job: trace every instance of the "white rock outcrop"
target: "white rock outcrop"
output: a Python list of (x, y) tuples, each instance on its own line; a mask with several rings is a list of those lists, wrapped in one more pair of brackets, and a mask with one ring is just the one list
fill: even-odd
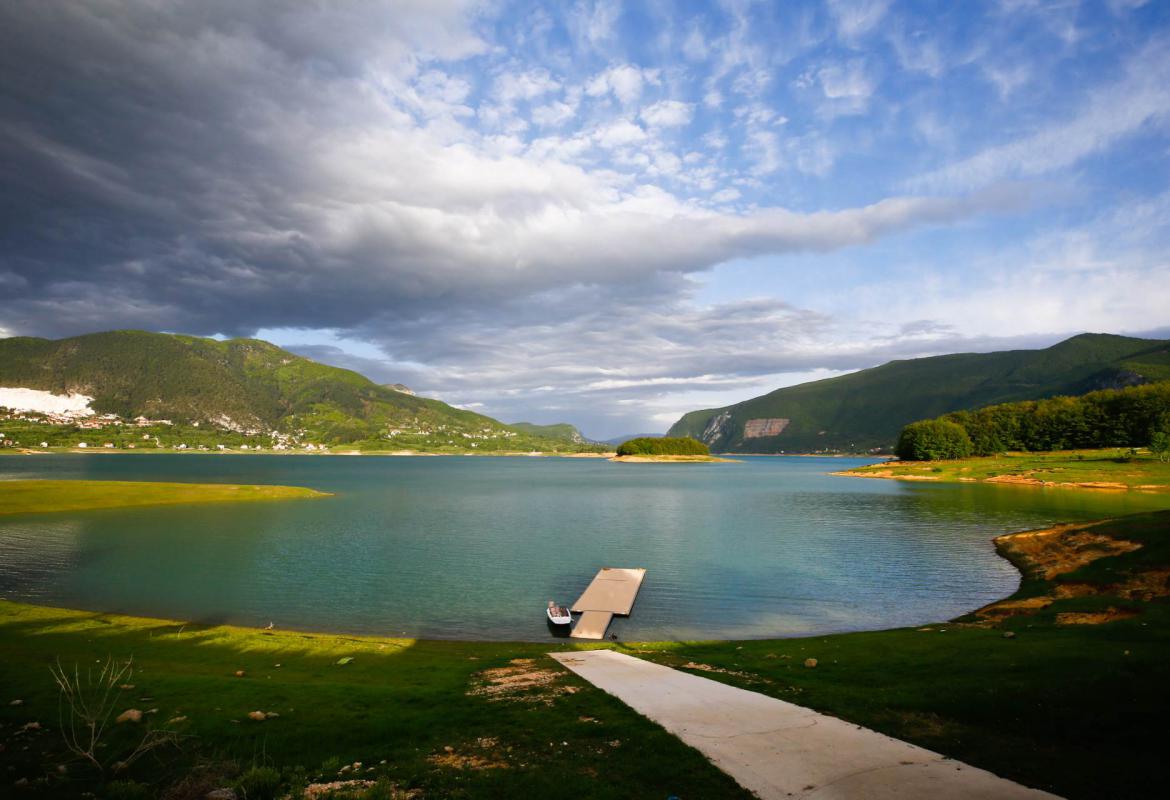
[(0, 406), (19, 412), (33, 412), (77, 417), (92, 416), (95, 412), (89, 407), (94, 398), (86, 395), (71, 393), (59, 395), (46, 391), (23, 388), (10, 388), (0, 387)]

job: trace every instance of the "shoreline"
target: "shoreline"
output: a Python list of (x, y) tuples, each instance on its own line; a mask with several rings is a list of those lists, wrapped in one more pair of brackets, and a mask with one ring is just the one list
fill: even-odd
[(607, 460), (614, 463), (743, 463), (736, 460), (710, 455), (705, 456), (701, 455), (614, 455)]
[[(452, 452), (443, 451), (389, 450), (374, 451), (346, 450), (326, 451), (280, 450), (243, 451), (234, 449), (200, 451), (196, 449), (179, 450), (172, 448), (49, 448), (45, 449), (18, 447), (0, 450), (0, 456), (63, 454), (78, 455), (111, 454), (130, 455), (153, 454), (212, 455), (239, 455), (243, 456), (262, 455), (323, 456), (384, 456), (407, 457), (423, 456), (528, 457), (591, 458), (615, 459), (616, 450), (575, 452), (545, 451), (482, 451), (472, 450)], [(727, 461), (737, 461), (739, 457), (766, 458), (830, 458), (841, 459), (868, 458), (876, 459), (879, 463), (891, 461), (893, 457), (868, 454), (770, 453), (714, 453), (711, 458)]]
[[(377, 642), (400, 641), (484, 645), (542, 645), (592, 648), (619, 646), (628, 647), (669, 642), (700, 642), (708, 644), (728, 644), (743, 642), (791, 641), (829, 636), (857, 634), (872, 634), (956, 623), (1012, 601), (1023, 589), (1026, 582), (1031, 578), (1034, 567), (1023, 552), (1017, 552), (1013, 546), (1014, 540), (1079, 530), (1103, 524), (1111, 520), (1100, 520), (1083, 523), (1058, 523), (1048, 528), (1020, 531), (997, 535), (991, 539), (997, 555), (1010, 563), (1020, 575), (1020, 582), (1012, 593), (951, 619), (919, 623), (913, 626), (889, 628), (868, 628), (799, 633), (791, 636), (775, 635), (754, 637), (669, 640), (620, 640), (589, 643), (552, 637), (537, 639), (480, 639), (453, 637), (397, 636), (372, 633), (282, 626), (276, 631), (291, 635), (338, 638)], [(144, 613), (131, 613), (27, 602), (0, 595), (0, 611), (5, 605), (58, 611), (74, 614), (85, 614), (178, 626), (202, 625), (198, 620), (181, 620)], [(255, 634), (273, 633), (262, 628), (230, 621), (210, 626)], [(1098, 557), (1116, 554), (1102, 551)]]
[(828, 473), (833, 476), (946, 484), (985, 484), (1045, 489), (1132, 492), (1147, 494), (1164, 494), (1170, 492), (1170, 466), (1148, 454), (1124, 452), (1114, 449), (1044, 452), (1011, 452), (998, 455), (934, 461), (889, 461)]
[(342, 450), (334, 451), (273, 450), (245, 451), (231, 449), (202, 451), (195, 449), (180, 450), (173, 448), (84, 448), (48, 448), (44, 449), (26, 448), (11, 448), (0, 451), (0, 456), (75, 455), (119, 455), (134, 456), (138, 455), (257, 456), (351, 457), (360, 456), (387, 457), (507, 457), (592, 458), (610, 459), (615, 456), (615, 451), (597, 452), (519, 451), (502, 451), (482, 452), (476, 451), (440, 452), (407, 450), (377, 451)]
[(1075, 482), (1044, 481), (1039, 479), (1011, 476), (1003, 476), (996, 478), (947, 480), (943, 478), (931, 476), (901, 475), (872, 473), (868, 474), (851, 471), (841, 471), (829, 473), (834, 476), (892, 480), (910, 482), (922, 482), (947, 484), (970, 483), (1016, 486), (1035, 488), (1075, 489), (1123, 492), (1135, 491), (1150, 494), (1164, 493), (1170, 491), (1170, 487), (1154, 484), (1129, 485), (1117, 482), (1097, 482), (1091, 481)]

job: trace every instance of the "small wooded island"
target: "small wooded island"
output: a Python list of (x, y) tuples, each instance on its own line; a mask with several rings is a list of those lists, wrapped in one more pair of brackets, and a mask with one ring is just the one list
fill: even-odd
[(707, 445), (691, 437), (641, 437), (627, 441), (617, 448), (615, 457), (610, 460), (630, 463), (645, 462), (726, 462), (731, 460), (711, 456)]

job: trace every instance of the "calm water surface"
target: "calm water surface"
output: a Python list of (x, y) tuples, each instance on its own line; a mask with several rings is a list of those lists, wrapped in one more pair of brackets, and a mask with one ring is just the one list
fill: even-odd
[(751, 457), (738, 464), (615, 464), (593, 459), (329, 457), (95, 454), (0, 458), (0, 480), (32, 477), (290, 484), (337, 493), (326, 500), (97, 511), (0, 517), (0, 597), (36, 603), (210, 622), (441, 638), (547, 639), (542, 610), (549, 598), (571, 603), (601, 566), (644, 566), (649, 572), (631, 618), (616, 620), (611, 630), (630, 640), (784, 636), (918, 624), (950, 618), (1014, 591), (1019, 575), (994, 553), (990, 538), (1004, 532), (1167, 506), (1166, 497), (976, 485), (941, 486), (836, 477), (825, 474), (865, 460)]

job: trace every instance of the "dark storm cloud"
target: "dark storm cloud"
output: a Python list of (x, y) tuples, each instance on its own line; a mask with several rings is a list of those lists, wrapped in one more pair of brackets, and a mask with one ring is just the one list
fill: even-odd
[(653, 187), (631, 187), (604, 170), (590, 172), (573, 164), (486, 153), (477, 132), (459, 123), (469, 111), (442, 72), (419, 72), (484, 50), (472, 29), (475, 19), (462, 2), (303, 4), (271, 2), (140, 2), (32, 0), (0, 5), (0, 214), (0, 280), (7, 295), (0, 325), (14, 332), (57, 335), (118, 326), (237, 334), (275, 326), (354, 328), (376, 318), (389, 325), (443, 308), (490, 303), (571, 283), (642, 283), (655, 273), (696, 271), (728, 258), (756, 253), (835, 249), (915, 226), (951, 221), (1010, 203), (1002, 194), (953, 199), (893, 198), (862, 208), (808, 215), (770, 208), (734, 217), (694, 208)]
[(212, 332), (246, 332), (270, 323), (334, 324), (380, 307), (394, 289), (366, 263), (342, 262), (307, 233), (320, 201), (307, 155), (332, 117), (360, 125), (364, 115), (354, 97), (332, 98), (332, 87), (348, 87), (370, 68), (409, 70), (414, 44), (406, 33), (430, 35), (432, 46), (458, 55), (476, 46), (454, 18), (454, 6), (367, 6), (364, 15), (325, 12), (278, 3), (189, 3), (185, 4), (18, 2), (0, 6), (0, 167), (3, 175), (0, 271), (10, 292), (2, 322), (22, 332), (69, 333), (116, 325)]

